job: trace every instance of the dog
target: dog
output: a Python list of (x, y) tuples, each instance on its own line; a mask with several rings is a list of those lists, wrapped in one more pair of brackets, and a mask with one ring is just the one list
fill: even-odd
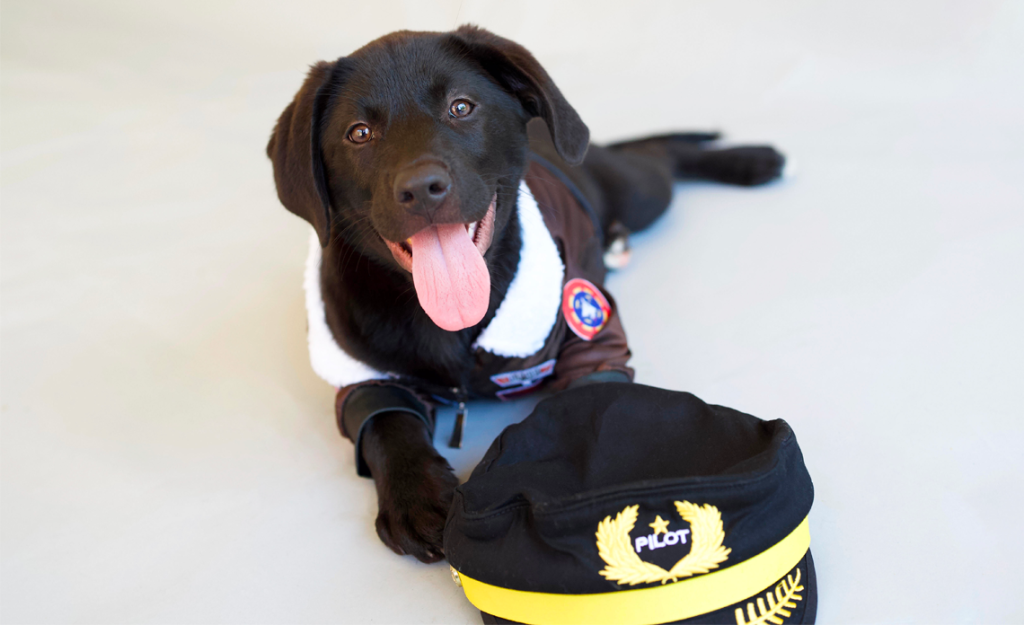
[(717, 149), (714, 133), (675, 133), (598, 147), (590, 144), (588, 128), (537, 60), (524, 47), (478, 27), (464, 26), (447, 33), (402, 31), (383, 36), (346, 57), (313, 65), (300, 90), (278, 119), (267, 148), (280, 202), (314, 227), (305, 278), (310, 354), (314, 370), (338, 389), (335, 410), (342, 433), (355, 442), (357, 472), (374, 479), (380, 506), (375, 527), (382, 541), (397, 553), (431, 563), (443, 558), (442, 533), (457, 480), (449, 464), (433, 447), (434, 407), (439, 403), (458, 403), (460, 424), (467, 400), (482, 397), (512, 398), (545, 385), (556, 391), (573, 385), (632, 380), (628, 344), (612, 297), (602, 288), (607, 265), (621, 264), (628, 254), (627, 235), (651, 225), (669, 206), (675, 179), (702, 179), (750, 187), (779, 178), (786, 158), (768, 145)]

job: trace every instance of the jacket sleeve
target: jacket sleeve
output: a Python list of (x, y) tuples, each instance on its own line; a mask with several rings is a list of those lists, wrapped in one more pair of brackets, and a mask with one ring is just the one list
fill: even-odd
[(566, 331), (567, 338), (563, 341), (555, 368), (555, 378), (550, 387), (554, 390), (561, 390), (567, 387), (602, 381), (633, 382), (634, 370), (626, 364), (631, 356), (625, 334), (614, 299), (602, 288), (602, 292), (608, 300), (612, 310), (608, 323), (591, 341), (585, 341), (570, 331)]
[(343, 436), (354, 442), (357, 474), (363, 477), (371, 477), (371, 473), (361, 453), (362, 436), (367, 425), (374, 416), (388, 412), (402, 412), (412, 414), (424, 422), (432, 438), (435, 422), (434, 405), (409, 388), (389, 380), (371, 380), (339, 388), (336, 398), (336, 417), (338, 426)]

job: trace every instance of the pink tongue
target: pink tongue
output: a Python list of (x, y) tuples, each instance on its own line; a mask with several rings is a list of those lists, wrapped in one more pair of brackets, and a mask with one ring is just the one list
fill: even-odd
[(415, 235), (409, 240), (412, 250), (414, 284), (420, 304), (434, 323), (444, 330), (457, 331), (477, 324), (485, 315), (489, 304), (490, 286), (489, 273), (482, 256), (474, 245), (464, 224), (444, 224), (429, 227)]

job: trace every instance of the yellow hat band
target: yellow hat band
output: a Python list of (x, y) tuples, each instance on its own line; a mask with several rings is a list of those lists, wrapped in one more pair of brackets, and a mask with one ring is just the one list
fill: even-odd
[(668, 584), (643, 588), (591, 594), (557, 594), (506, 589), (475, 580), (460, 573), (459, 578), (468, 600), (483, 612), (530, 625), (650, 625), (671, 622), (705, 614), (744, 601), (772, 585), (793, 569), (806, 553), (810, 544), (809, 525), (806, 517), (789, 535), (768, 549), (744, 561), (720, 570)]

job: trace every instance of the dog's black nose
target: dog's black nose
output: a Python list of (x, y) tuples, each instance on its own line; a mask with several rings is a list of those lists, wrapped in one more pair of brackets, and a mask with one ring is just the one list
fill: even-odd
[(394, 187), (395, 198), (399, 205), (411, 210), (422, 209), (429, 213), (442, 203), (446, 196), (451, 185), (451, 179), (445, 168), (435, 163), (422, 163), (402, 170), (396, 177)]

